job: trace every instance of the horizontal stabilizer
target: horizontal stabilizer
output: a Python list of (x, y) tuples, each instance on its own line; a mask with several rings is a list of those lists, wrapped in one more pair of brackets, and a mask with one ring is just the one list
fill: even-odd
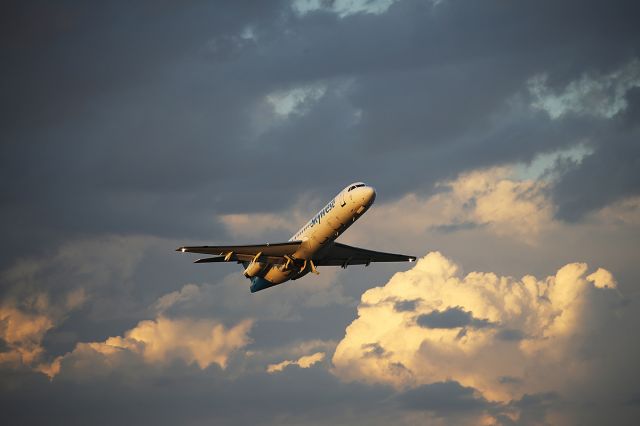
[(197, 260), (193, 263), (243, 262), (250, 262), (255, 261), (268, 264), (276, 265), (285, 264), (287, 256), (292, 256), (299, 248), (301, 241), (294, 241), (282, 243), (269, 243), (258, 245), (214, 246), (189, 246), (179, 247), (176, 251), (192, 253), (207, 254), (216, 256)]

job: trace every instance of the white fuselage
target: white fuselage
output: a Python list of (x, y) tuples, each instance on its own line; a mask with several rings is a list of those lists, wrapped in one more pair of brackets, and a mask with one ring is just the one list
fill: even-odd
[[(321, 256), (323, 249), (327, 249), (338, 236), (342, 233), (364, 213), (374, 202), (376, 193), (373, 188), (362, 183), (354, 183), (345, 188), (298, 231), (291, 237), (289, 241), (303, 241), (298, 250), (293, 254), (292, 258), (298, 260), (307, 260), (317, 256)], [(265, 265), (260, 276), (275, 285), (291, 279), (296, 279), (310, 272), (308, 268), (301, 271), (284, 265), (271, 266)]]

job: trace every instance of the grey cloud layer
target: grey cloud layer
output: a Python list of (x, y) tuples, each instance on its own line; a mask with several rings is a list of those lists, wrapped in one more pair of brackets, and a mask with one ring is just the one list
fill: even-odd
[[(51, 6), (18, 4), (5, 17), (9, 34), (2, 49), (9, 65), (3, 84), (2, 120), (6, 138), (2, 148), (3, 223), (13, 243), (21, 238), (8, 224), (18, 224), (34, 237), (40, 233), (141, 231), (159, 235), (189, 235), (222, 233), (209, 221), (212, 212), (275, 210), (305, 190), (327, 193), (358, 177), (369, 180), (390, 196), (413, 190), (429, 191), (435, 181), (475, 167), (529, 160), (535, 155), (589, 139), (596, 152), (584, 165), (570, 169), (558, 189), (560, 195), (578, 189), (598, 172), (587, 163), (600, 164), (603, 171), (621, 166), (629, 172), (584, 192), (577, 190), (565, 209), (575, 215), (626, 194), (637, 193), (637, 182), (628, 162), (638, 158), (633, 138), (616, 137), (616, 146), (608, 142), (619, 126), (574, 116), (552, 121), (543, 113), (534, 114), (527, 105), (526, 81), (540, 73), (548, 74), (548, 85), (559, 90), (586, 72), (610, 72), (637, 57), (638, 36), (632, 17), (637, 15), (633, 2), (605, 5), (580, 2), (521, 2), (517, 5), (444, 1), (433, 7), (429, 1), (397, 1), (384, 15), (357, 14), (341, 18), (325, 11), (299, 16), (282, 5), (209, 4), (196, 2), (178, 7), (142, 3), (126, 11), (119, 5), (80, 8), (64, 3)], [(260, 120), (277, 121), (264, 105), (265, 94), (319, 81), (329, 85), (326, 94), (303, 115), (290, 117), (257, 135), (251, 128), (256, 115), (267, 114)], [(253, 29), (253, 38), (241, 37), (247, 27)], [(36, 22), (46, 22), (35, 32)]]
[[(559, 219), (581, 222), (587, 213), (639, 192), (639, 88), (628, 87), (620, 95), (628, 105), (610, 118), (577, 108), (557, 117), (536, 106), (530, 79), (544, 75), (547, 93), (562, 94), (577, 80), (597, 81), (632, 64), (640, 57), (637, 2), (553, 1), (486, 2), (398, 0), (381, 14), (357, 13), (341, 17), (326, 8), (299, 15), (288, 2), (223, 1), (86, 3), (33, 1), (7, 3), (0, 18), (3, 77), (0, 81), (0, 233), (4, 238), (0, 253), (0, 305), (50, 320), (28, 343), (45, 351), (44, 362), (73, 350), (77, 342), (101, 342), (157, 315), (162, 296), (177, 298), (161, 312), (168, 317), (214, 318), (228, 326), (250, 316), (256, 319), (247, 350), (260, 353), (308, 339), (339, 340), (355, 315), (355, 302), (366, 288), (384, 283), (395, 267), (388, 265), (331, 275), (250, 297), (236, 267), (204, 268), (174, 254), (171, 249), (186, 242), (209, 243), (251, 238), (249, 232), (237, 237), (217, 219), (223, 213), (287, 212), (297, 200), (325, 200), (350, 181), (363, 180), (377, 187), (380, 205), (412, 192), (423, 196), (439, 190), (432, 185), (478, 168), (530, 161), (538, 155), (583, 144), (590, 153), (581, 162), (563, 161), (550, 165), (554, 178), (549, 187)], [(472, 413), (455, 420), (472, 422), (488, 412), (508, 425), (510, 409), (520, 411), (522, 424), (544, 421), (545, 407), (559, 403), (553, 394), (534, 394), (498, 407), (474, 389), (454, 381), (431, 383), (407, 392), (341, 382), (327, 371), (328, 363), (303, 370), (292, 365), (278, 375), (225, 373), (213, 366), (203, 371), (178, 361), (161, 371), (133, 363), (120, 373), (87, 379), (68, 372), (50, 383), (41, 373), (1, 369), (2, 417), (29, 423), (112, 423), (123, 415), (132, 421), (199, 424), (213, 420), (239, 424), (263, 420), (274, 423), (388, 423), (399, 415), (408, 423), (448, 419), (452, 411)], [(550, 270), (576, 260), (572, 253), (539, 255), (540, 248), (517, 248), (484, 232), (482, 223), (444, 225), (436, 241), (483, 254), (483, 262), (504, 264), (483, 270)], [(423, 326), (490, 328), (483, 318), (456, 307), (416, 319)], [(320, 93), (294, 105), (289, 114), (278, 114), (269, 95), (285, 95), (311, 87)], [(599, 240), (592, 253), (629, 251), (630, 242), (618, 247), (617, 233)], [(511, 344), (526, 338), (521, 330), (496, 327), (496, 339)], [(629, 266), (622, 288), (635, 289), (638, 272), (625, 255), (619, 262)], [(418, 298), (394, 302), (396, 312), (412, 313), (421, 302)], [(430, 244), (414, 236), (400, 245), (425, 252)], [(85, 299), (67, 307), (67, 298), (81, 288)], [(197, 298), (179, 298), (185, 288), (199, 291)], [(396, 233), (381, 232), (378, 249)], [(0, 353), (15, 347), (0, 339)], [(373, 345), (371, 354), (385, 355), (383, 347)], [(46, 295), (47, 304), (37, 305), (38, 295)], [(550, 235), (542, 243), (555, 244)], [(519, 380), (505, 375), (505, 383)]]

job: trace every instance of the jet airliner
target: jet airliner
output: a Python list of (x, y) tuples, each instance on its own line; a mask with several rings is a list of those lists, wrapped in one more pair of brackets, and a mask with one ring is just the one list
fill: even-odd
[(344, 268), (350, 265), (368, 265), (372, 262), (390, 262), (415, 261), (415, 257), (411, 256), (379, 252), (350, 246), (334, 241), (372, 206), (376, 196), (374, 188), (361, 182), (357, 182), (348, 186), (329, 202), (323, 208), (286, 242), (251, 245), (207, 246), (181, 246), (176, 251), (204, 254), (214, 256), (197, 260), (193, 263), (237, 262), (244, 267), (244, 276), (251, 281), (250, 289), (252, 293), (292, 280), (299, 279), (310, 272), (318, 274), (317, 266), (340, 266)]

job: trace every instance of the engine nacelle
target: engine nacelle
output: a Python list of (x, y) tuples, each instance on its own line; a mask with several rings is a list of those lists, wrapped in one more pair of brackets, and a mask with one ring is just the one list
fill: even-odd
[(245, 277), (249, 278), (257, 276), (257, 275), (265, 269), (266, 265), (266, 264), (258, 262), (251, 262), (247, 267), (244, 272)]
[(256, 292), (279, 284), (273, 283), (263, 278), (259, 277), (254, 277), (250, 279), (252, 284), (251, 283), (250, 289), (251, 293), (255, 293)]

